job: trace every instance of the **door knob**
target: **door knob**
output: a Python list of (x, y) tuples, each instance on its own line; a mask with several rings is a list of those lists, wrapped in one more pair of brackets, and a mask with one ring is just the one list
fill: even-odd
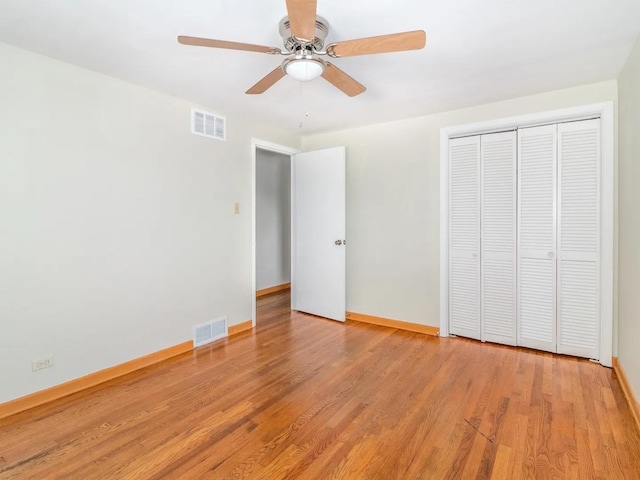
[(343, 241), (342, 243), (342, 240), (336, 240), (335, 243), (335, 245), (342, 245)]

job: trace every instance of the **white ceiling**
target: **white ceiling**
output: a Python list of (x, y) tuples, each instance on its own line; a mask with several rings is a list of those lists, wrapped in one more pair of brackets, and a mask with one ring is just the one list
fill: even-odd
[(324, 131), (417, 116), (583, 84), (617, 78), (640, 31), (640, 0), (348, 0), (318, 0), (318, 13), (329, 21), (331, 29), (326, 43), (423, 28), (427, 33), (427, 46), (424, 50), (338, 59), (332, 61), (367, 87), (367, 92), (351, 99), (321, 78), (302, 84), (287, 76), (261, 96), (248, 96), (243, 92), (278, 65), (284, 57), (248, 52), (184, 46), (175, 41), (179, 34), (282, 47), (277, 24), (286, 13), (285, 0), (1, 0), (0, 5), (0, 41), (193, 101), (221, 114), (238, 113), (300, 133)]

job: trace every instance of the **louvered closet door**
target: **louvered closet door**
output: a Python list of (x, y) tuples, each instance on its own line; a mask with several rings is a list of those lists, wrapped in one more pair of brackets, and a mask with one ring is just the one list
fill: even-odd
[(526, 128), (518, 130), (518, 243), (518, 345), (549, 351), (556, 351), (556, 188), (557, 160), (556, 125)]
[(558, 124), (559, 185), (558, 288), (558, 353), (599, 359), (600, 327), (599, 288), (599, 242), (600, 140), (599, 119)]
[(481, 275), (481, 312), (482, 340), (512, 345), (516, 345), (516, 131), (484, 135), (481, 136), (481, 230), (482, 234)]
[(480, 340), (480, 261), (479, 256), (480, 236), (479, 232), (480, 212), (479, 172), (480, 168), (480, 137), (475, 137), (450, 140), (449, 203), (449, 297), (450, 333)]

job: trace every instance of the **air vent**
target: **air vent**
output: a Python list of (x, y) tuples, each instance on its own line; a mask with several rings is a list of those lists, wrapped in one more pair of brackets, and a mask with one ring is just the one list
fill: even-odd
[(196, 325), (193, 328), (193, 342), (194, 348), (210, 343), (218, 339), (223, 338), (228, 336), (227, 318), (225, 316), (211, 321)]
[(200, 110), (192, 109), (192, 133), (220, 140), (226, 140), (226, 119), (222, 117), (206, 112)]

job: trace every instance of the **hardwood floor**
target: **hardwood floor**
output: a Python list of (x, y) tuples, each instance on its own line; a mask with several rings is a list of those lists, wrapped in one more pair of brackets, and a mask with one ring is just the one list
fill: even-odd
[(35, 409), (0, 421), (0, 479), (277, 479), (290, 478), (313, 479), (640, 479), (640, 438), (613, 371), (583, 360), (459, 339), (442, 339), (360, 323), (339, 323), (288, 311), (287, 292), (264, 297), (259, 302), (259, 328)]

